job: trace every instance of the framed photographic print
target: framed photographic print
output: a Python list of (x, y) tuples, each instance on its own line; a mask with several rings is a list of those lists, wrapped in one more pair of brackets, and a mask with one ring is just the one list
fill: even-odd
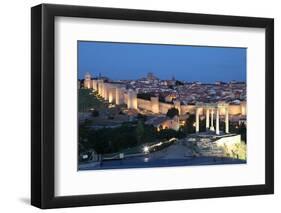
[(270, 194), (274, 191), (274, 20), (269, 18), (246, 17), (108, 8), (43, 4), (31, 8), (32, 91), (31, 190), (31, 204), (41, 208), (51, 208), (175, 200), (249, 195)]

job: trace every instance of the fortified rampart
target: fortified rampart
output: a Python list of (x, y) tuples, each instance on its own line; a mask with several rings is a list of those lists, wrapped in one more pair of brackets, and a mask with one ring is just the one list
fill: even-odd
[[(123, 84), (117, 83), (104, 82), (104, 80), (96, 79), (92, 80), (90, 75), (86, 73), (85, 78), (84, 87), (95, 90), (99, 93), (98, 94), (111, 103), (114, 103), (118, 105), (122, 104), (126, 104), (129, 109), (139, 109), (146, 110), (152, 112), (156, 114), (166, 114), (169, 109), (174, 107), (178, 109), (180, 115), (185, 115), (186, 113), (190, 113), (195, 114), (197, 108), (199, 115), (203, 115), (204, 110), (199, 108), (195, 105), (185, 105), (180, 103), (180, 101), (175, 101), (172, 103), (166, 103), (160, 102), (158, 97), (153, 97), (149, 100), (142, 99), (137, 97), (137, 92), (131, 89), (126, 89)], [(246, 106), (246, 102), (242, 102), (239, 104), (233, 104), (228, 105), (228, 111), (229, 115), (247, 115)], [(220, 112), (220, 115), (225, 115), (225, 111), (223, 108)]]

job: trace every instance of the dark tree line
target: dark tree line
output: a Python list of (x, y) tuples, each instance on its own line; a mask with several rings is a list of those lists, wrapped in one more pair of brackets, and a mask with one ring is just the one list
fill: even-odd
[(166, 116), (170, 118), (172, 118), (177, 115), (178, 117), (179, 115), (179, 110), (174, 107), (172, 108), (171, 108), (167, 111)]
[(154, 126), (150, 125), (146, 125), (141, 119), (136, 123), (124, 123), (122, 126), (114, 128), (91, 129), (87, 124), (81, 124), (79, 128), (79, 152), (81, 153), (93, 149), (99, 154), (114, 153), (119, 152), (125, 149), (130, 148), (141, 145), (147, 143), (168, 140), (172, 138), (181, 138), (187, 136), (181, 131), (176, 131), (172, 129), (162, 129), (158, 130)]
[[(146, 116), (138, 115), (140, 116), (137, 122), (131, 122), (123, 123), (120, 127), (112, 128), (93, 129), (89, 127), (90, 123), (86, 122), (79, 125), (79, 152), (81, 153), (93, 149), (99, 154), (114, 153), (119, 152), (125, 149), (135, 147), (147, 143), (160, 141), (164, 141), (168, 140), (172, 138), (183, 138), (190, 134), (195, 133), (195, 114), (190, 114), (186, 121), (184, 125), (180, 127), (179, 131), (171, 129), (166, 129), (159, 127), (158, 129), (152, 125), (145, 124)], [(246, 142), (246, 125), (243, 123), (239, 125), (235, 124), (230, 124), (230, 132), (234, 133), (241, 134), (241, 138)], [(206, 129), (205, 124), (206, 126), (205, 120), (200, 120), (200, 131), (205, 131)], [(220, 122), (220, 130), (224, 132), (224, 122)]]

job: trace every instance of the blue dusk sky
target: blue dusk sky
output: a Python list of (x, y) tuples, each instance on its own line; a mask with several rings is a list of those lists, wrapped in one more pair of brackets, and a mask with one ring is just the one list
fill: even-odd
[(170, 79), (174, 76), (177, 80), (194, 81), (200, 81), (206, 83), (212, 83), (216, 81), (223, 81), (227, 82), (232, 80), (241, 81), (246, 81), (246, 48), (215, 47), (197, 46), (175, 45), (149, 44), (127, 43), (101, 42), (83, 41), (78, 41), (78, 78), (83, 79), (86, 72), (89, 72), (95, 76), (100, 74), (114, 80), (133, 80), (146, 76), (148, 72), (152, 72), (156, 76), (161, 79)]

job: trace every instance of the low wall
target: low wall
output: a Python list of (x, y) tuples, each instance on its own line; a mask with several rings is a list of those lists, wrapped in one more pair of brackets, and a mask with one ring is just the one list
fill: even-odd
[(215, 142), (217, 146), (227, 147), (227, 148), (231, 149), (235, 147), (235, 145), (240, 144), (241, 144), (241, 135), (236, 135), (232, 136), (226, 137), (221, 138), (216, 141)]

